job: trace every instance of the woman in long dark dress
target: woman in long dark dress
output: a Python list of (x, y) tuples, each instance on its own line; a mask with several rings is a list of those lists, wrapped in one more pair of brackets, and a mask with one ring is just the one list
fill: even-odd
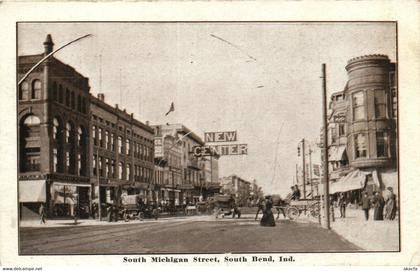
[(374, 201), (374, 220), (383, 220), (383, 213), (385, 202), (383, 197), (378, 193), (380, 192), (375, 192)]
[(260, 225), (263, 226), (275, 226), (275, 222), (274, 217), (272, 210), (271, 210), (273, 205), (271, 197), (266, 197), (266, 199), (262, 207), (263, 207), (263, 216), (260, 222)]

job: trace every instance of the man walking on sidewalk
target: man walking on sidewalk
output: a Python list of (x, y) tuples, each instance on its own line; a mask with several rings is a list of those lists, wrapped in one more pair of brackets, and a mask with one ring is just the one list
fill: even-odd
[(43, 203), (42, 202), (39, 208), (40, 222), (40, 224), (44, 224), (46, 223), (45, 216), (45, 208)]
[(364, 210), (366, 222), (369, 218), (369, 211), (371, 203), (371, 201), (369, 197), (367, 192), (365, 192), (363, 193), (362, 202), (362, 209)]
[(345, 198), (343, 193), (340, 193), (339, 200), (338, 199), (338, 204), (340, 208), (340, 218), (345, 218), (346, 207), (346, 203)]

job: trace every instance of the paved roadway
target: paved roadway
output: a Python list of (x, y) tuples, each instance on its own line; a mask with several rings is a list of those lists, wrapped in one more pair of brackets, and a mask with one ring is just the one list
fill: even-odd
[(126, 254), (133, 253), (137, 254), (146, 253), (226, 253), (230, 252), (239, 253), (264, 252), (300, 252), (355, 251), (362, 250), (331, 231), (327, 231), (314, 223), (306, 222), (302, 223), (283, 219), (278, 220), (276, 227), (262, 227), (250, 216), (241, 219), (223, 218), (216, 219), (209, 216), (197, 216), (193, 217), (168, 218), (155, 221), (131, 222), (123, 224), (112, 224), (104, 222), (100, 225), (55, 227), (24, 227), (20, 229), (20, 240), (21, 254), (25, 255), (32, 254), (116, 254), (121, 253)]

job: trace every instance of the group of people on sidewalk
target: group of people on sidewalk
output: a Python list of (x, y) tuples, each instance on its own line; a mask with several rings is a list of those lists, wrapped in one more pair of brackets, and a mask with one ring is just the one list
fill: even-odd
[[(372, 196), (369, 196), (369, 193), (366, 191), (363, 192), (361, 202), (361, 208), (364, 212), (365, 220), (369, 220), (369, 212), (372, 207), (374, 211), (373, 220), (395, 220), (397, 211), (396, 196), (393, 192), (392, 187), (388, 187), (385, 194), (385, 198), (380, 192), (376, 191)], [(334, 222), (334, 204), (338, 207), (340, 211), (340, 218), (346, 218), (346, 210), (347, 202), (345, 198), (343, 193), (340, 194), (336, 202), (331, 203), (331, 212)]]
[(371, 198), (366, 191), (363, 193), (362, 202), (362, 208), (364, 211), (366, 221), (369, 219), (369, 210), (373, 207), (374, 211), (373, 220), (384, 220), (384, 218), (388, 220), (394, 220), (396, 217), (397, 208), (396, 201), (396, 196), (393, 192), (393, 189), (390, 187), (387, 188), (388, 194), (387, 192), (386, 200), (377, 190)]

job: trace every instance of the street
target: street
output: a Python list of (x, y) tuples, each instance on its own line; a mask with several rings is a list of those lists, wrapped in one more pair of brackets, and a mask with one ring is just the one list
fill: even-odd
[(147, 220), (140, 222), (109, 224), (105, 222), (101, 225), (53, 227), (20, 227), (20, 253), (24, 255), (43, 254), (106, 254), (129, 253), (212, 253), (293, 252), (360, 251), (361, 249), (341, 237), (332, 231), (327, 231), (315, 223), (307, 222), (297, 222), (283, 219), (277, 220), (277, 227), (261, 227), (258, 222), (253, 220), (253, 216), (247, 215), (242, 219), (222, 218), (216, 219), (211, 216), (201, 216), (164, 218), (157, 221)]

